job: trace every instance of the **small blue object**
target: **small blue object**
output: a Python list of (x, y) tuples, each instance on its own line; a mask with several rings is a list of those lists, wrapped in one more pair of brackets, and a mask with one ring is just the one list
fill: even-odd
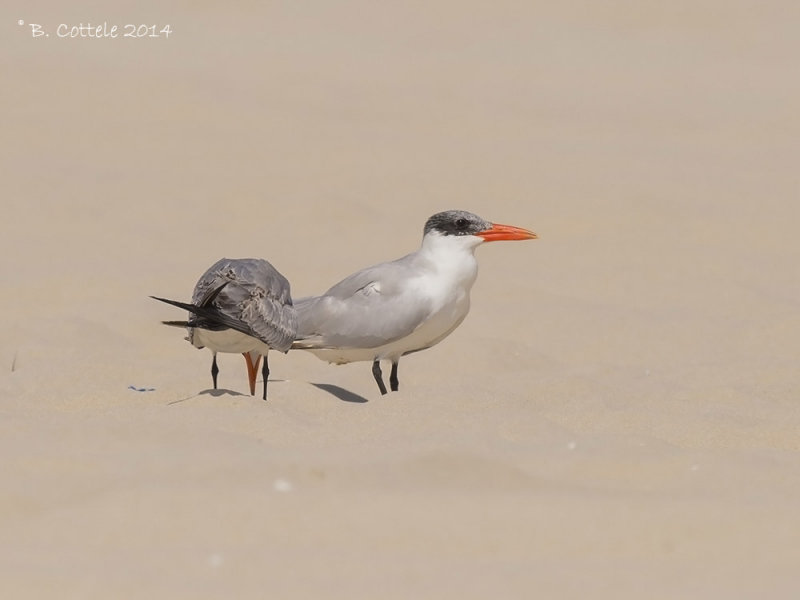
[(132, 385), (128, 385), (128, 389), (139, 392), (148, 392), (155, 391), (155, 388), (138, 388)]

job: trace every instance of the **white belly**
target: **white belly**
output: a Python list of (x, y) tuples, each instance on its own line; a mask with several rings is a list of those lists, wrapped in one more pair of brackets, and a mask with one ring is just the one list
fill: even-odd
[(341, 364), (360, 361), (387, 360), (396, 361), (405, 354), (431, 347), (445, 338), (463, 321), (469, 310), (469, 293), (464, 293), (453, 301), (443, 306), (415, 329), (410, 335), (381, 346), (370, 348), (350, 348), (314, 349), (308, 350), (321, 359), (332, 363)]
[(220, 331), (213, 331), (205, 329), (194, 328), (190, 336), (191, 341), (193, 345), (199, 348), (206, 347), (214, 352), (231, 353), (242, 353), (254, 351), (266, 356), (270, 348), (266, 344), (255, 338), (232, 329), (228, 329)]

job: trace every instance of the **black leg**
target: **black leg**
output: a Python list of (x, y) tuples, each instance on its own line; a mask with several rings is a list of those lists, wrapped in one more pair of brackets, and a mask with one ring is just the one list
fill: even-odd
[(213, 382), (213, 387), (216, 391), (217, 387), (217, 376), (219, 372), (216, 359), (216, 354), (213, 354), (212, 364), (211, 369), (212, 378)]
[(398, 364), (399, 360), (392, 363), (392, 367), (390, 377), (390, 387), (392, 391), (398, 391), (399, 387), (399, 382), (397, 374), (398, 368)]
[(373, 375), (378, 385), (380, 391), (382, 395), (385, 395), (387, 392), (385, 385), (382, 378), (382, 373), (379, 360), (374, 360), (372, 369)]
[(267, 400), (267, 383), (270, 371), (269, 372), (268, 364), (267, 355), (264, 355), (263, 358), (262, 374), (263, 380), (263, 400)]

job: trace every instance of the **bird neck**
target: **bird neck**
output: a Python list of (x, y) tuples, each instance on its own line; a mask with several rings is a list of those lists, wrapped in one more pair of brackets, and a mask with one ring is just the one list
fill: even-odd
[(447, 255), (458, 256), (456, 255), (474, 256), (474, 251), (484, 240), (480, 237), (469, 235), (462, 236), (446, 235), (433, 231), (426, 234), (423, 238), (421, 247), (419, 252), (426, 254)]
[(443, 235), (436, 232), (431, 232), (424, 236), (421, 248), (418, 252), (419, 257), (426, 261), (436, 271), (441, 275), (453, 279), (469, 288), (477, 275), (477, 261), (474, 254), (476, 248), (483, 240), (475, 236), (453, 236)]

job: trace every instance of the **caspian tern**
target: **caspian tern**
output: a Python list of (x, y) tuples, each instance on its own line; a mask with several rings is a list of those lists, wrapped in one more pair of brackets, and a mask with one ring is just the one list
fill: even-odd
[(229, 259), (223, 258), (210, 267), (201, 277), (194, 288), (191, 304), (150, 296), (155, 299), (184, 309), (193, 313), (187, 321), (163, 321), (167, 325), (188, 327), (188, 341), (198, 348), (206, 347), (213, 353), (211, 372), (214, 389), (217, 389), (217, 352), (230, 353), (242, 353), (247, 364), (250, 392), (254, 395), (259, 362), (263, 356), (263, 400), (267, 399), (267, 383), (269, 372), (267, 355), (270, 349), (288, 352), (296, 335), (297, 324), (296, 313), (291, 300), (289, 281), (268, 262), (260, 259)]
[(344, 279), (320, 296), (295, 300), (298, 322), (297, 339), (291, 348), (308, 350), (321, 359), (338, 364), (360, 361), (371, 361), (373, 375), (381, 393), (387, 394), (380, 365), (381, 360), (391, 361), (390, 389), (397, 392), (399, 386), (397, 371), (400, 357), (432, 347), (453, 332), (467, 315), (470, 305), (469, 293), (477, 275), (477, 261), (473, 252), (482, 243), (488, 241), (536, 239), (536, 233), (517, 227), (490, 223), (474, 214), (459, 209), (434, 214), (427, 220), (420, 249), (402, 258), (363, 269)]

